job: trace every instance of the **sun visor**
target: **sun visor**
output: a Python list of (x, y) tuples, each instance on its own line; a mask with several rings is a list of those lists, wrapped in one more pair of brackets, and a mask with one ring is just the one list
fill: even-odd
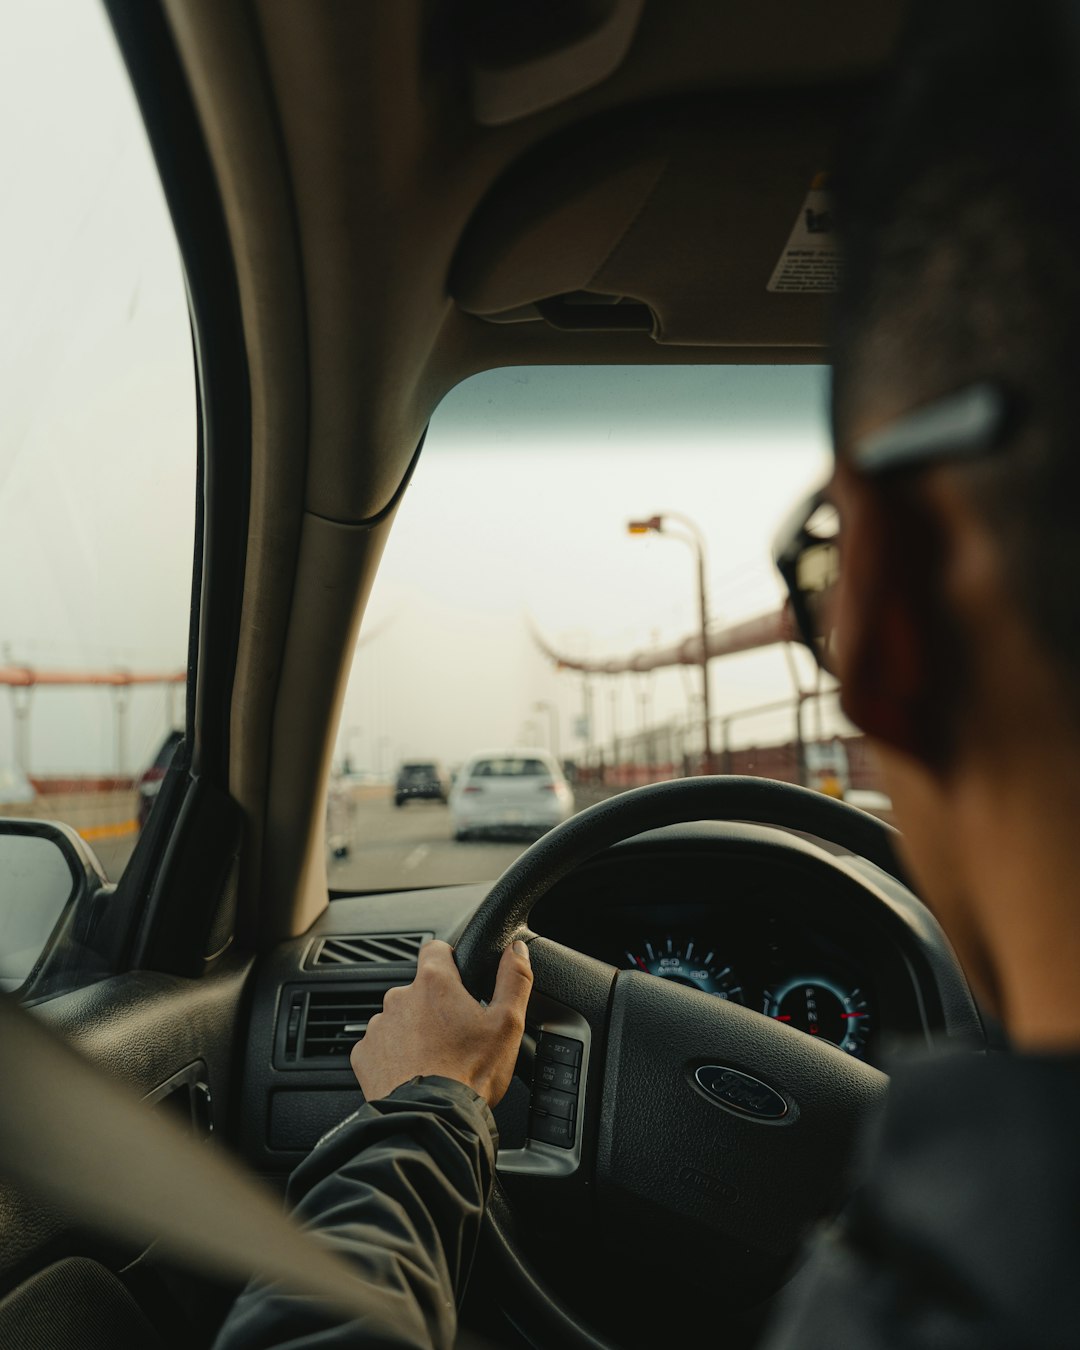
[(540, 147), (497, 184), (475, 214), (460, 247), (451, 273), (451, 292), (458, 305), (470, 314), (502, 322), (545, 318), (559, 327), (590, 328), (648, 327), (657, 343), (692, 346), (822, 346), (828, 296), (835, 288), (839, 271), (822, 171), (831, 158), (836, 122), (835, 109), (815, 112), (812, 99), (783, 108), (771, 101), (761, 117), (745, 109), (667, 123), (638, 118)]

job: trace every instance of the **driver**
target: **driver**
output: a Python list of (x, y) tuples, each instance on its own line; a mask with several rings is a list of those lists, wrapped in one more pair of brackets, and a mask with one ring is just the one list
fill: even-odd
[[(948, 931), (982, 1004), (999, 1018), (1011, 1046), (1006, 1054), (930, 1056), (896, 1071), (883, 1124), (866, 1152), (865, 1179), (843, 1217), (819, 1238), (765, 1338), (766, 1350), (1060, 1348), (1080, 1344), (1080, 1163), (1074, 1135), (1080, 1112), (1080, 932), (1075, 859), (1080, 778), (1080, 453), (1075, 443), (1080, 420), (1080, 96), (1075, 76), (1080, 20), (1072, 0), (952, 0), (917, 4), (900, 62), (860, 121), (835, 184), (847, 273), (835, 316), (833, 411), (837, 461), (830, 485), (798, 518), (779, 556), (805, 640), (841, 683), (845, 711), (873, 739), (918, 885)], [(310, 1302), (255, 1288), (239, 1299), (217, 1347), (449, 1347), (493, 1169), (493, 1106), (511, 1078), (531, 982), (527, 950), (518, 942), (504, 954), (492, 1005), (482, 1009), (462, 988), (449, 947), (433, 942), (422, 951), (414, 985), (391, 993), (351, 1061), (369, 1104), (322, 1142), (293, 1178), (291, 1197), (299, 1214), (348, 1252), (371, 1281), (371, 1317), (341, 1329), (327, 1326)]]

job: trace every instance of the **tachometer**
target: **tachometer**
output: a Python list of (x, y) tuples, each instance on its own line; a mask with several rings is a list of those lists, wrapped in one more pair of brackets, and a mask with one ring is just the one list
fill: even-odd
[(870, 1030), (870, 1013), (866, 999), (859, 988), (848, 991), (833, 980), (817, 975), (805, 975), (791, 979), (766, 993), (764, 1010), (766, 1014), (811, 1035), (818, 1036), (857, 1056), (863, 1054)]
[(693, 939), (683, 940), (666, 936), (658, 939), (645, 941), (637, 951), (627, 949), (625, 953), (628, 966), (725, 999), (745, 1004), (742, 986), (732, 967), (716, 960), (716, 953), (712, 948)]

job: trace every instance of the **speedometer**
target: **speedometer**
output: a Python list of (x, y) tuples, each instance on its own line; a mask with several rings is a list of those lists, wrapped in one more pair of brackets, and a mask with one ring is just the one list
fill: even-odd
[(669, 936), (644, 941), (637, 949), (624, 951), (628, 966), (722, 998), (745, 1004), (742, 986), (732, 967), (716, 959), (716, 952), (708, 945), (693, 939), (682, 940)]
[(835, 981), (819, 975), (805, 975), (791, 979), (766, 993), (764, 1010), (766, 1014), (803, 1032), (830, 1041), (849, 1053), (859, 1056), (863, 1053), (870, 1031), (870, 1013), (867, 1001), (858, 987), (848, 991)]

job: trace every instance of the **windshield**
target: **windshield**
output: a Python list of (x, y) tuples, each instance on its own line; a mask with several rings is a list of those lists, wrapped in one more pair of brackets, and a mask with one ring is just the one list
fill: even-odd
[[(358, 642), (338, 736), (330, 819), (330, 886), (338, 893), (494, 879), (527, 844), (570, 814), (631, 786), (707, 771), (759, 774), (804, 784), (883, 809), (861, 742), (840, 716), (832, 685), (822, 682), (807, 653), (785, 640), (782, 584), (771, 563), (771, 538), (796, 498), (819, 484), (829, 470), (825, 367), (514, 368), (480, 375), (453, 390), (434, 416), (417, 470), (398, 513)], [(395, 791), (395, 777), (437, 761), (446, 766), (449, 790)], [(707, 717), (700, 658), (703, 614), (709, 653)]]

